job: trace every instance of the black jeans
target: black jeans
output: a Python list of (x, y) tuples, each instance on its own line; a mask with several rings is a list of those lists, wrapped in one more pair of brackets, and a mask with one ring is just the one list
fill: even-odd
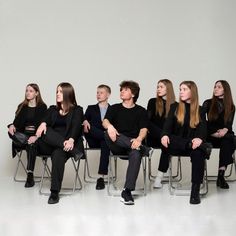
[(136, 182), (138, 175), (140, 167), (141, 161), (141, 155), (139, 151), (134, 149), (131, 149), (131, 138), (121, 134), (117, 136), (117, 138), (115, 142), (112, 141), (106, 131), (105, 133), (105, 139), (109, 148), (114, 155), (128, 155), (128, 166), (126, 174), (126, 179), (124, 187), (129, 189), (132, 190), (130, 191), (135, 190)]
[(84, 133), (84, 135), (87, 141), (90, 148), (99, 148), (101, 149), (100, 156), (100, 160), (98, 174), (105, 175), (107, 175), (108, 171), (109, 158), (110, 150), (105, 140), (104, 134), (104, 130), (98, 128), (94, 126), (91, 126), (89, 133)]

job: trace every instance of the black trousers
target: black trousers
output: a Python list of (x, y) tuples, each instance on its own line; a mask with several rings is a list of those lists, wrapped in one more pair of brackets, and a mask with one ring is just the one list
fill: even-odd
[(170, 143), (168, 147), (169, 148), (162, 147), (162, 152), (159, 164), (159, 166), (158, 170), (165, 172), (168, 170), (169, 164), (169, 156), (171, 155), (190, 156), (191, 161), (192, 165), (191, 178), (191, 182), (194, 183), (198, 184), (202, 183), (203, 178), (204, 174), (205, 154), (201, 149), (197, 148), (193, 150), (193, 149), (188, 148), (188, 144), (191, 140), (177, 136), (172, 136), (168, 137), (170, 138)]
[(108, 147), (104, 137), (104, 131), (94, 126), (91, 126), (89, 133), (84, 133), (84, 135), (87, 141), (90, 148), (99, 148), (101, 149), (100, 156), (100, 161), (99, 165), (98, 174), (105, 175), (107, 175), (108, 171), (108, 167), (110, 150), (109, 147)]
[(161, 135), (162, 129), (158, 127), (158, 126), (151, 122), (149, 122), (148, 127), (147, 144), (150, 147), (156, 148), (160, 148), (161, 146)]
[[(65, 138), (60, 134), (56, 132), (51, 128), (49, 127), (47, 130), (46, 134), (41, 137), (38, 141), (38, 151), (40, 154), (49, 155), (51, 156), (52, 167), (51, 174), (51, 186), (50, 190), (53, 191), (60, 191), (63, 179), (65, 166), (66, 161), (72, 156), (72, 154), (63, 150), (64, 146), (63, 144), (65, 140)], [(85, 151), (82, 148), (82, 139), (75, 144), (76, 148), (78, 148), (81, 152)]]
[[(14, 158), (16, 154), (16, 150), (20, 151), (21, 149), (26, 150), (27, 156), (27, 165), (26, 167), (27, 171), (32, 171), (33, 173), (35, 166), (37, 151), (37, 143), (31, 144), (22, 144), (22, 145), (12, 142), (12, 150), (13, 156)], [(9, 137), (13, 140), (13, 136), (9, 133), (8, 132)], [(30, 136), (34, 134), (23, 133), (30, 137)]]
[(235, 149), (234, 144), (234, 136), (233, 134), (231, 135), (227, 135), (221, 138), (208, 137), (208, 141), (211, 142), (214, 148), (218, 148), (220, 149), (219, 154), (219, 168), (225, 166), (226, 168), (229, 164), (233, 163), (233, 159), (232, 156)]
[(126, 179), (125, 183), (124, 188), (127, 188), (131, 190), (135, 190), (136, 182), (139, 172), (141, 161), (141, 155), (139, 151), (134, 149), (131, 149), (131, 138), (121, 134), (117, 136), (117, 138), (115, 142), (112, 141), (106, 131), (105, 133), (105, 139), (107, 143), (108, 146), (113, 154), (126, 155), (128, 155), (128, 167), (126, 173)]

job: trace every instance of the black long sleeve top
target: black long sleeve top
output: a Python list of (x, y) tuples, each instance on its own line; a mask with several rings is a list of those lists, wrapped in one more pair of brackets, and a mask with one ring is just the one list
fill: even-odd
[[(24, 132), (25, 128), (28, 124), (27, 118), (28, 116), (29, 108), (26, 104), (26, 106), (22, 107), (21, 111), (16, 116), (13, 122), (14, 126), (16, 127), (17, 131)], [(36, 130), (40, 124), (40, 123), (46, 112), (47, 108), (48, 107), (44, 104), (43, 104), (35, 107), (34, 113), (31, 117), (31, 125), (35, 126)], [(8, 126), (9, 127), (11, 124), (8, 125)]]
[[(82, 136), (82, 124), (84, 119), (83, 108), (79, 106), (76, 106), (70, 110), (66, 117), (66, 128), (65, 137), (66, 139), (73, 138), (74, 140), (78, 140), (79, 137)], [(59, 111), (59, 109), (54, 105), (49, 107), (44, 118), (43, 117), (42, 122), (44, 122), (48, 125), (47, 126), (54, 128), (57, 118)]]
[(160, 117), (159, 113), (156, 113), (156, 98), (151, 98), (148, 102), (147, 109), (149, 122), (151, 122), (157, 126), (162, 129), (163, 128), (166, 117), (165, 116), (166, 111), (165, 106), (166, 102), (163, 98), (162, 100), (163, 100), (164, 111), (162, 115)]
[(162, 133), (162, 137), (165, 135), (169, 136), (172, 135), (176, 135), (185, 138), (191, 138), (189, 139), (198, 138), (204, 140), (206, 139), (207, 131), (206, 121), (202, 107), (199, 107), (200, 113), (200, 121), (196, 128), (191, 128), (190, 125), (190, 104), (185, 103), (185, 111), (184, 124), (182, 125), (178, 123), (177, 119), (176, 114), (178, 107), (178, 103), (173, 103), (175, 104), (172, 104), (164, 125)]
[(229, 133), (233, 132), (232, 129), (233, 131), (232, 125), (233, 127), (233, 123), (235, 112), (235, 106), (227, 122), (225, 124), (224, 119), (224, 110), (223, 99), (218, 99), (217, 102), (218, 114), (219, 114), (217, 119), (215, 120), (209, 121), (208, 116), (208, 115), (212, 101), (212, 99), (208, 99), (206, 100), (205, 100), (202, 106), (204, 110), (207, 121), (207, 125), (208, 135), (210, 135), (217, 132), (217, 130), (225, 128), (227, 128)]

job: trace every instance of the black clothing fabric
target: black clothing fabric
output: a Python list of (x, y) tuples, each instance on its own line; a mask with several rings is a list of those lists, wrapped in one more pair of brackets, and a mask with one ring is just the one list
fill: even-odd
[[(93, 105), (89, 105), (86, 110), (85, 114), (85, 118), (90, 124), (90, 129), (88, 133), (84, 133), (84, 135), (87, 141), (90, 148), (100, 148), (101, 150), (100, 157), (100, 161), (99, 165), (98, 174), (105, 175), (108, 173), (108, 167), (110, 150), (106, 143), (104, 136), (104, 132), (105, 130), (102, 125), (101, 115), (99, 106), (100, 105), (97, 104)], [(107, 109), (109, 109), (109, 104)]]
[[(233, 132), (232, 129), (234, 119), (235, 111), (235, 106), (226, 124), (224, 122), (224, 107), (222, 98), (217, 100), (218, 114), (218, 118), (215, 120), (209, 121), (207, 118), (207, 124), (208, 136), (216, 132), (220, 129), (226, 128), (228, 129), (228, 133), (232, 133)], [(207, 117), (211, 106), (212, 100), (213, 99), (208, 99), (206, 100), (205, 100), (202, 106)]]
[[(234, 140), (233, 123), (235, 112), (235, 107), (234, 109), (229, 118), (229, 119), (225, 125), (224, 118), (224, 107), (222, 98), (217, 100), (218, 114), (218, 118), (215, 120), (211, 120), (211, 122), (208, 118), (208, 114), (212, 103), (212, 99), (208, 99), (203, 102), (203, 107), (207, 121), (207, 141), (211, 143), (213, 143), (212, 144), (214, 148), (218, 148), (220, 149), (219, 154), (219, 167), (226, 167), (233, 162), (233, 160), (232, 156), (235, 149)], [(220, 129), (222, 129), (227, 127), (228, 131), (225, 136), (220, 138), (210, 136), (215, 133)]]
[[(81, 135), (82, 137), (82, 124), (84, 115), (83, 114), (83, 108), (79, 106), (75, 107), (66, 115), (66, 128), (64, 138), (67, 139), (72, 138), (76, 141)], [(52, 106), (50, 106), (46, 113), (45, 117), (41, 121), (46, 123), (48, 127), (50, 127), (54, 128), (56, 123), (59, 111), (59, 109), (54, 105)]]
[[(28, 113), (30, 109), (27, 105), (23, 107), (19, 113), (15, 118), (13, 122), (14, 126), (15, 126), (17, 131), (23, 132), (25, 131), (25, 127), (28, 125), (28, 121), (27, 117), (29, 117)], [(44, 104), (41, 105), (39, 105), (35, 108), (34, 117), (33, 119), (31, 116), (30, 121), (31, 119), (31, 125), (35, 126), (36, 130), (37, 128), (41, 122), (41, 121), (44, 116), (47, 109), (47, 106)], [(9, 126), (12, 124), (9, 124), (8, 127), (9, 129)]]
[(132, 190), (134, 191), (140, 167), (141, 161), (142, 156), (139, 150), (131, 149), (131, 138), (137, 138), (141, 129), (148, 127), (148, 121), (147, 112), (144, 108), (140, 106), (135, 104), (134, 108), (125, 108), (121, 103), (119, 104), (112, 105), (106, 114), (104, 118), (109, 120), (109, 121), (119, 133), (116, 138), (115, 142), (112, 141), (106, 131), (105, 138), (108, 146), (113, 154), (123, 154), (128, 155), (128, 160), (129, 162), (126, 174), (125, 188)]
[(163, 106), (164, 110), (163, 109), (163, 113), (160, 117), (159, 113), (156, 113), (156, 98), (151, 98), (148, 102), (147, 108), (148, 116), (149, 121), (156, 125), (158, 127), (162, 129), (162, 128), (164, 125), (164, 124), (166, 117), (165, 118), (166, 110), (165, 108), (166, 104), (166, 100), (162, 99)]
[[(65, 117), (66, 121), (65, 127), (60, 125), (64, 122), (58, 122), (58, 118), (59, 110), (56, 106), (51, 106), (47, 111), (46, 115), (42, 121), (47, 123), (47, 129), (46, 134), (42, 135), (42, 138), (38, 140), (38, 152), (41, 154), (51, 155), (52, 165), (52, 173), (51, 191), (60, 191), (64, 173), (65, 164), (68, 159), (72, 154), (63, 150), (64, 146), (64, 141), (70, 138), (74, 138), (74, 145), (79, 151), (84, 152), (82, 133), (83, 111), (82, 107), (78, 106), (74, 107)], [(59, 133), (57, 127), (64, 127), (64, 134), (61, 128)]]
[(163, 104), (163, 111), (162, 115), (159, 115), (159, 113), (156, 113), (156, 98), (151, 98), (148, 102), (147, 108), (148, 116), (149, 121), (148, 126), (147, 145), (156, 148), (160, 148), (161, 146), (161, 137), (162, 131), (166, 118), (165, 113), (166, 115), (166, 101), (165, 99), (161, 99)]
[[(105, 131), (105, 130), (102, 125), (101, 115), (99, 105), (97, 104), (93, 105), (89, 105), (86, 110), (84, 116), (87, 121), (88, 119), (88, 121), (91, 125), (104, 131)], [(107, 110), (108, 110), (110, 106), (109, 104)]]
[(140, 106), (135, 104), (136, 105), (132, 108), (125, 108), (121, 103), (117, 104), (115, 104), (110, 107), (107, 112), (104, 119), (108, 119), (111, 124), (115, 127), (118, 132), (123, 134), (124, 135), (129, 137), (134, 138), (138, 137), (140, 129), (149, 127), (148, 126), (148, 120), (147, 113), (146, 109)]
[[(16, 131), (23, 133), (30, 137), (31, 136), (35, 134), (35, 132), (39, 125), (42, 119), (46, 112), (47, 108), (46, 104), (41, 104), (43, 105), (39, 105), (34, 108), (28, 107), (27, 105), (23, 107), (14, 120), (13, 123), (16, 129)], [(27, 154), (27, 170), (31, 170), (32, 171), (34, 170), (35, 160), (36, 159), (35, 152), (35, 146), (34, 148), (30, 147), (26, 147), (29, 145), (28, 144), (24, 145), (19, 145), (12, 142), (12, 155), (13, 159), (16, 155), (16, 152), (21, 150), (22, 149), (26, 150)], [(25, 127), (29, 125), (35, 127), (35, 130), (31, 131), (32, 130), (26, 130)], [(9, 137), (12, 139), (12, 134), (11, 136), (8, 132)], [(32, 154), (29, 152), (33, 151), (33, 153)], [(9, 124), (8, 127), (13, 124)], [(37, 144), (33, 145), (34, 146)]]
[(115, 156), (116, 154), (123, 155), (127, 155), (129, 163), (128, 166), (126, 173), (126, 179), (124, 187), (130, 189), (131, 191), (135, 190), (136, 182), (138, 175), (140, 167), (142, 157), (140, 151), (133, 149), (131, 149), (131, 139), (133, 139), (122, 134), (120, 134), (117, 138), (115, 142), (112, 141), (106, 131), (105, 135), (105, 139), (110, 149)]
[(165, 135), (170, 136), (171, 134), (179, 136), (185, 138), (191, 139), (195, 138), (199, 138), (205, 141), (207, 136), (207, 129), (205, 116), (204, 111), (201, 106), (200, 108), (199, 106), (200, 114), (200, 121), (196, 128), (192, 128), (189, 126), (190, 114), (190, 104), (185, 103), (185, 111), (186, 111), (183, 125), (179, 124), (177, 120), (176, 114), (178, 106), (178, 102), (170, 106), (170, 110), (166, 119), (161, 136), (163, 137)]
[(202, 183), (204, 172), (204, 162), (206, 155), (203, 150), (199, 148), (193, 149), (189, 147), (189, 143), (195, 138), (199, 138), (203, 140), (203, 143), (206, 139), (206, 122), (205, 118), (204, 113), (201, 107), (199, 107), (200, 113), (200, 121), (196, 128), (190, 128), (190, 104), (185, 103), (185, 111), (184, 124), (182, 125), (178, 123), (176, 115), (177, 114), (178, 104), (172, 104), (163, 128), (162, 137), (165, 135), (169, 136), (170, 142), (168, 148), (162, 147), (162, 153), (160, 161), (158, 171), (166, 172), (169, 166), (169, 158), (165, 158), (173, 155), (190, 156), (192, 165), (192, 172), (191, 179), (192, 183), (198, 184)]

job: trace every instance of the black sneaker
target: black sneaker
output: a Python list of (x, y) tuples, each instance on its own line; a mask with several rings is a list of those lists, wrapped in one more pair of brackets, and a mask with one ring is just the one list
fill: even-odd
[(25, 188), (29, 188), (34, 186), (35, 184), (34, 177), (32, 172), (28, 172), (30, 173), (27, 173), (27, 179), (25, 183)]
[(105, 188), (105, 186), (104, 179), (102, 178), (98, 178), (97, 181), (96, 188), (97, 190), (101, 190)]
[(121, 194), (121, 202), (122, 202), (126, 205), (134, 205), (134, 200), (132, 196), (131, 191), (127, 189), (124, 189)]
[(141, 145), (139, 148), (141, 155), (144, 156), (150, 157), (151, 156), (153, 152), (153, 148), (145, 146), (146, 145)]

